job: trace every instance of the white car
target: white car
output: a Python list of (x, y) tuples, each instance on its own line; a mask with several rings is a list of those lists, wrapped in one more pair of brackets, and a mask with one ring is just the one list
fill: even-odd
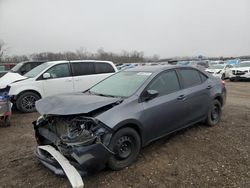
[(48, 96), (60, 94), (64, 93), (79, 92), (84, 91), (88, 89), (94, 85), (112, 74), (118, 70), (113, 63), (109, 61), (82, 60), (76, 60), (74, 61), (55, 61), (47, 62), (38, 66), (27, 73), (23, 77), (19, 77), (20, 81), (13, 82), (7, 86), (7, 88), (14, 104), (16, 104), (17, 109), (23, 112), (31, 112), (35, 111), (35, 102), (40, 99)]
[(233, 69), (231, 69), (229, 76), (230, 81), (239, 80), (243, 80), (250, 79), (250, 61), (243, 61), (238, 64), (236, 65), (235, 66)]
[(233, 66), (232, 65), (224, 64), (214, 64), (216, 65), (212, 65), (207, 68), (206, 71), (207, 72), (213, 75), (213, 76), (221, 78), (223, 80), (227, 78), (229, 78), (229, 73), (230, 75), (231, 68), (233, 68)]

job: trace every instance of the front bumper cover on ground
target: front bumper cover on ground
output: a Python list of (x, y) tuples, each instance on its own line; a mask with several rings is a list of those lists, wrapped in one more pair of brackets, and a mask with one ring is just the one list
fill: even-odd
[[(108, 150), (108, 148), (101, 143), (98, 143), (87, 146), (75, 147), (70, 150), (70, 155), (67, 156), (68, 161), (69, 159), (70, 164), (74, 166), (81, 176), (85, 176), (89, 174), (94, 173), (104, 168), (109, 158), (112, 154), (112, 152)], [(40, 161), (43, 164), (57, 175), (66, 175), (61, 166), (55, 158), (53, 157), (46, 151), (41, 150), (41, 146), (38, 146), (35, 153), (37, 157)]]
[[(39, 151), (40, 150), (45, 151), (49, 153), (57, 162), (61, 167), (62, 170), (69, 180), (73, 188), (83, 188), (84, 184), (80, 175), (78, 172), (70, 163), (62, 154), (53, 147), (49, 145), (46, 145), (42, 146), (38, 146), (38, 153)], [(48, 165), (47, 167), (49, 167)], [(46, 166), (46, 163), (45, 164)]]

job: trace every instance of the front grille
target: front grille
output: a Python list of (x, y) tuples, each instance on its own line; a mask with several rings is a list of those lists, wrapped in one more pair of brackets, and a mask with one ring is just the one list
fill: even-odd
[(238, 70), (234, 70), (232, 71), (233, 75), (243, 75), (249, 71), (242, 71)]

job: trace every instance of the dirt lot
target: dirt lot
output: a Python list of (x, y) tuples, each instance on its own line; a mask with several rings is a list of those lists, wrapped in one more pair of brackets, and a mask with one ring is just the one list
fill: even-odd
[[(198, 125), (187, 129), (153, 143), (142, 150), (141, 154), (137, 162), (129, 168), (116, 172), (105, 170), (90, 177), (84, 178), (85, 186), (88, 187), (191, 187), (250, 187), (250, 86), (250, 82), (227, 82), (228, 94), (227, 105), (225, 106), (221, 123), (215, 127), (206, 127), (203, 125)], [(33, 153), (36, 145), (32, 128), (31, 123), (38, 115), (37, 113), (29, 114), (22, 114), (14, 113), (12, 120), (12, 126), (5, 128), (0, 128), (0, 187), (69, 187), (69, 181), (65, 178), (56, 176), (37, 161)]]

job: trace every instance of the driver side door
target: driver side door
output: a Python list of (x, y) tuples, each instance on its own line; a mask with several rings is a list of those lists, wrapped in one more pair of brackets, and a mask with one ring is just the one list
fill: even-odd
[(185, 98), (185, 94), (181, 87), (177, 74), (175, 70), (171, 70), (169, 71), (165, 71), (159, 74), (156, 78), (152, 80), (146, 88), (146, 90), (156, 90), (159, 94), (157, 97), (148, 101), (144, 101), (142, 104), (144, 109), (142, 115), (143, 122), (141, 123), (144, 125), (146, 136), (146, 140), (150, 141), (170, 133), (179, 128), (186, 123), (187, 119), (187, 104)]

